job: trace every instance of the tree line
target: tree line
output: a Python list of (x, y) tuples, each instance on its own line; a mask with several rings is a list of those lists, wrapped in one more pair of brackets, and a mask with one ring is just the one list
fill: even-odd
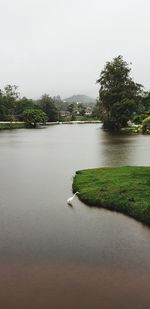
[[(86, 114), (87, 104), (78, 103), (69, 103), (61, 100), (60, 96), (51, 97), (47, 94), (42, 95), (42, 96), (39, 100), (35, 100), (29, 99), (25, 97), (21, 98), (18, 89), (17, 85), (6, 85), (3, 90), (0, 90), (0, 121), (7, 121), (11, 122), (18, 121), (24, 121), (27, 127), (35, 127), (37, 123), (54, 122), (66, 120), (67, 121), (72, 120), (76, 120), (77, 117), (86, 118)], [(96, 119), (97, 115), (97, 108), (94, 104), (91, 108), (88, 104), (92, 111), (90, 116)]]
[(61, 101), (60, 97), (53, 97), (53, 98), (46, 94), (45, 94), (38, 100), (34, 100), (26, 98), (27, 97), (20, 98), (20, 94), (18, 91), (18, 87), (15, 85), (8, 85), (4, 87), (4, 90), (0, 90), (0, 121), (26, 121), (27, 124), (33, 126), (38, 122), (54, 121), (58, 121), (59, 117), (59, 111), (55, 104), (61, 104)]
[[(150, 133), (150, 92), (145, 92), (143, 85), (135, 82), (131, 76), (131, 70), (130, 65), (122, 58), (124, 57), (120, 55), (111, 61), (107, 62), (104, 67), (97, 82), (100, 86), (99, 95), (96, 106), (92, 107), (92, 116), (100, 119), (103, 123), (104, 129), (111, 130), (119, 130), (122, 128), (126, 128), (130, 123), (143, 124), (143, 131)], [(0, 90), (0, 121), (24, 121), (27, 126), (36, 126), (36, 123), (40, 122), (44, 123), (47, 121), (52, 122), (57, 121), (61, 121), (61, 111), (65, 110), (69, 112), (70, 116), (69, 120), (76, 120), (76, 112), (81, 116), (85, 116), (85, 106), (82, 104), (78, 104), (74, 103), (68, 104), (62, 101), (60, 97), (58, 96), (52, 98), (48, 94), (44, 94), (39, 100), (33, 100), (25, 97), (21, 98), (16, 85), (6, 85), (3, 90)]]

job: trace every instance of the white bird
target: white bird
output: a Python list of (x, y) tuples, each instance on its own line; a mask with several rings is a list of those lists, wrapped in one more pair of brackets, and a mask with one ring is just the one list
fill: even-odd
[(67, 199), (67, 204), (71, 206), (72, 206), (72, 202), (74, 198), (78, 193), (79, 195), (79, 192), (76, 192), (73, 196)]

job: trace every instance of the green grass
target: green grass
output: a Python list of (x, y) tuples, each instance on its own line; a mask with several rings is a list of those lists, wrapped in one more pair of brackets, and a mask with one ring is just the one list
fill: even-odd
[(73, 183), (73, 191), (80, 191), (79, 197), (82, 201), (89, 205), (94, 206), (101, 207), (116, 211), (121, 212), (136, 219), (149, 225), (150, 225), (150, 167), (141, 167), (135, 166), (130, 167), (129, 166), (125, 167), (102, 168), (77, 171)]
[(137, 126), (139, 127), (133, 127), (121, 128), (121, 132), (123, 133), (136, 134), (142, 133), (141, 128), (141, 126)]
[(78, 121), (93, 121), (100, 120), (96, 118), (97, 117), (89, 116), (84, 115), (86, 116), (79, 116), (77, 115), (75, 120)]
[(19, 123), (15, 122), (17, 123), (13, 122), (8, 122), (4, 123), (5, 122), (1, 123), (0, 124), (0, 130), (10, 129), (8, 130), (13, 129), (15, 129), (24, 128), (25, 126), (24, 122), (17, 122)]
[[(75, 117), (73, 121), (89, 121), (89, 122), (100, 120), (96, 118), (97, 117), (87, 116), (83, 116), (75, 115)], [(66, 117), (62, 117), (61, 120), (63, 122), (67, 122), (72, 121), (71, 118), (71, 116), (64, 116)]]

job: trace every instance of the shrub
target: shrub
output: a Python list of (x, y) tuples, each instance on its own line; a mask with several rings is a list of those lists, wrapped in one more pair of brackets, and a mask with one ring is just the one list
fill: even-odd
[(146, 118), (145, 118), (142, 123), (142, 130), (143, 134), (150, 134), (150, 116)]

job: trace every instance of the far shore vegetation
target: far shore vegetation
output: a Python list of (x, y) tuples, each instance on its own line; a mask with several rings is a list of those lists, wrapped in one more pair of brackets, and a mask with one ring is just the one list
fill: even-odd
[(150, 167), (127, 166), (125, 167), (115, 167), (101, 168), (85, 170), (77, 171), (73, 183), (73, 192), (79, 191), (79, 198), (84, 202), (90, 206), (100, 207), (119, 212), (123, 213), (149, 225), (150, 225)]
[[(63, 100), (58, 96), (53, 97), (48, 94), (43, 94), (40, 99), (35, 100), (20, 96), (17, 85), (6, 85), (4, 89), (0, 89), (0, 121), (5, 122), (25, 122), (25, 127), (36, 127), (38, 123), (45, 124), (46, 121), (51, 122), (89, 121), (93, 121), (98, 120), (102, 121), (104, 129), (110, 131), (121, 131), (127, 133), (137, 133), (150, 134), (150, 91), (145, 91), (143, 85), (136, 83), (130, 75), (131, 71), (130, 65), (122, 58), (124, 57), (120, 55), (111, 61), (108, 61), (101, 72), (97, 82), (100, 86), (99, 93), (96, 104), (90, 97), (79, 95)], [(78, 102), (70, 100), (76, 100), (77, 98), (83, 100)], [(10, 125), (11, 129), (16, 125)], [(85, 99), (89, 99), (85, 104)], [(1, 124), (0, 128), (4, 128)]]
[[(40, 99), (35, 100), (29, 99), (25, 97), (21, 98), (18, 91), (18, 87), (14, 85), (7, 85), (2, 91), (0, 88), (0, 129), (7, 128), (13, 128), (15, 127), (14, 123), (13, 125), (5, 124), (4, 126), (1, 122), (11, 123), (18, 122), (24, 122), (26, 127), (31, 127), (35, 128), (39, 123), (44, 124), (47, 122), (52, 122), (56, 123), (59, 122), (82, 121), (93, 121), (98, 120), (98, 108), (96, 104), (92, 102), (90, 103), (74, 102), (70, 103), (61, 99), (60, 96), (52, 97), (48, 94), (42, 95)], [(85, 96), (81, 96), (81, 97), (89, 98)], [(16, 127), (20, 127), (16, 123)]]

